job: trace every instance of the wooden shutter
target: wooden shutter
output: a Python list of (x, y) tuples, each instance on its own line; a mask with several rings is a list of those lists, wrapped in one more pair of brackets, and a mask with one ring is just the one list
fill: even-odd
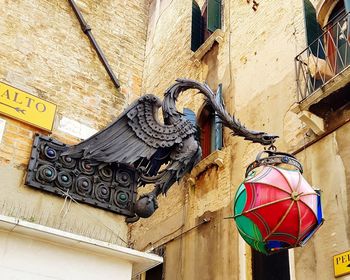
[(217, 29), (220, 29), (221, 27), (221, 0), (207, 0), (207, 29), (212, 32), (213, 32)]
[(195, 0), (193, 0), (192, 3), (192, 21), (191, 40), (191, 51), (195, 51), (201, 46), (202, 42), (202, 34), (201, 29), (202, 23), (201, 10), (198, 4)]
[(314, 7), (310, 0), (304, 0), (304, 11), (305, 21), (306, 31), (307, 43), (310, 47), (312, 54), (320, 58), (325, 58), (325, 55), (323, 50), (323, 46), (322, 39), (317, 42), (314, 42), (317, 38), (321, 36), (323, 32), (316, 18), (316, 12)]
[[(219, 117), (218, 117), (216, 113), (215, 113), (213, 117), (212, 134), (212, 139), (211, 143), (212, 148), (212, 152), (216, 150), (221, 150), (223, 145), (223, 133), (222, 124)], [(216, 94), (215, 98), (218, 103), (222, 104), (223, 100), (222, 97), (222, 84), (219, 84)]]

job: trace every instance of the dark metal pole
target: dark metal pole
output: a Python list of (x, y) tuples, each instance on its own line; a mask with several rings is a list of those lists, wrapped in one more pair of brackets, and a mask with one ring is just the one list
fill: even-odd
[(94, 48), (98, 55), (108, 74), (112, 80), (112, 81), (117, 88), (120, 88), (120, 84), (119, 81), (114, 74), (107, 60), (102, 51), (91, 32), (91, 28), (87, 23), (83, 17), (78, 7), (74, 1), (75, 0), (68, 0), (74, 12), (80, 23), (82, 31), (87, 35)]

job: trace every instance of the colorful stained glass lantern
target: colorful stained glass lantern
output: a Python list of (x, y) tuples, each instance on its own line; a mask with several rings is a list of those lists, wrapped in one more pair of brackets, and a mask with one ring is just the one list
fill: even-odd
[[(256, 160), (247, 169), (245, 181), (239, 187), (235, 196), (233, 208), (236, 225), (241, 236), (248, 244), (256, 250), (268, 255), (279, 250), (303, 246), (322, 224), (323, 220), (320, 195), (319, 191), (312, 188), (302, 176), (303, 169), (300, 163), (292, 156), (288, 154), (275, 151), (266, 150), (259, 154)], [(261, 158), (262, 153), (267, 153), (267, 157)]]

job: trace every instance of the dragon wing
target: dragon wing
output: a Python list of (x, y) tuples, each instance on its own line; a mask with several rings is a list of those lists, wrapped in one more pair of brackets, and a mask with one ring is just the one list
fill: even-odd
[[(75, 158), (81, 157), (87, 159), (108, 163), (117, 162), (129, 164), (135, 164), (139, 159), (146, 160), (146, 165), (150, 162), (154, 165), (156, 160), (151, 156), (162, 154), (162, 151), (170, 150), (175, 145), (181, 143), (196, 131), (192, 124), (184, 118), (180, 118), (178, 122), (174, 124), (165, 125), (160, 123), (157, 119), (158, 110), (161, 105), (160, 99), (153, 95), (148, 94), (143, 96), (137, 100), (125, 110), (119, 118), (104, 129), (82, 142), (74, 146), (69, 147), (63, 154)], [(162, 160), (165, 160), (163, 156)]]

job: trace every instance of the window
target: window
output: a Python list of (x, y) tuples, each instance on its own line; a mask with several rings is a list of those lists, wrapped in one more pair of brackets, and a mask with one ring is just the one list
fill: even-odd
[(317, 14), (311, 0), (304, 0), (304, 9), (306, 37), (308, 47), (296, 57), (297, 65), (297, 77), (299, 97), (299, 101), (306, 99), (310, 95), (336, 76), (350, 65), (350, 30), (349, 26), (350, 14), (350, 0), (324, 1)]
[[(162, 263), (152, 268), (145, 273), (144, 277), (141, 277), (141, 279), (148, 280), (163, 280), (164, 278), (164, 263)], [(164, 258), (164, 262), (165, 260), (165, 247), (161, 246), (161, 247), (156, 248), (151, 252), (153, 253), (160, 256)]]
[(161, 264), (154, 267), (146, 272), (145, 280), (163, 280), (163, 264)]
[(334, 74), (338, 73), (350, 64), (350, 60), (348, 42), (349, 33), (348, 28), (348, 18), (345, 17), (346, 12), (350, 11), (345, 7), (350, 4), (349, 0), (339, 0), (328, 12), (327, 21), (323, 21), (323, 31), (316, 17), (316, 12), (314, 7), (310, 0), (304, 0), (304, 10), (307, 42), (309, 46), (309, 51), (317, 58), (321, 59), (317, 66), (322, 71), (321, 62), (329, 68), (324, 71), (328, 75), (327, 79), (331, 78)]
[(350, 71), (350, 0), (318, 1), (317, 15), (312, 0), (304, 0), (304, 9), (306, 36), (308, 47), (299, 54), (296, 58), (296, 67), (298, 98), (298, 104), (291, 110), (300, 116), (298, 117), (311, 128), (315, 134), (320, 135), (324, 133), (332, 127), (337, 127), (347, 121), (347, 118), (340, 117), (347, 106), (349, 106), (350, 98), (348, 93), (350, 89), (350, 80), (348, 79)]
[(221, 0), (206, 0), (201, 10), (197, 2), (194, 0), (192, 2), (192, 21), (191, 44), (191, 50), (195, 52), (205, 41), (214, 31), (221, 28)]
[(289, 258), (288, 251), (283, 251), (267, 256), (259, 252), (252, 249), (252, 275), (253, 280), (263, 280), (267, 279), (272, 280), (290, 280)]
[[(209, 105), (206, 105), (202, 110), (200, 115), (198, 119), (198, 123), (200, 130), (200, 142), (202, 150), (202, 158), (206, 157), (213, 152), (217, 150), (221, 150), (223, 145), (222, 144), (223, 140), (222, 139), (222, 125), (219, 118), (217, 117), (215, 113)], [(220, 84), (217, 91), (216, 96), (216, 100), (221, 103), (222, 101), (222, 85)]]

